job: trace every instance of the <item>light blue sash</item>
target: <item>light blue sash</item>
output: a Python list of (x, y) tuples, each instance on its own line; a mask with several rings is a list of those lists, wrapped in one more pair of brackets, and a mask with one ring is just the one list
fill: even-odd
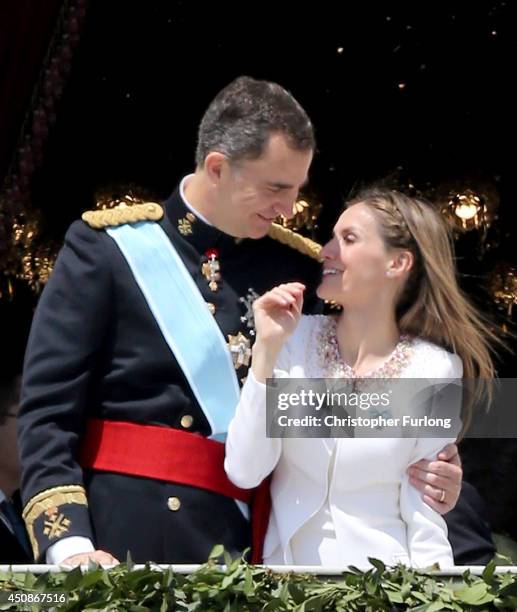
[(106, 229), (107, 233), (114, 239), (124, 256), (155, 318), (166, 341), (183, 371), (199, 404), (211, 427), (213, 437), (224, 437), (239, 399), (240, 391), (230, 352), (221, 331), (210, 312), (199, 290), (171, 242), (159, 224), (144, 221)]

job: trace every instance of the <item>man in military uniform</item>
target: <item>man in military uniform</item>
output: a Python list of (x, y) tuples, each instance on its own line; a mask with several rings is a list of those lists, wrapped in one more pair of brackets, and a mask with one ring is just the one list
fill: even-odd
[[(87, 213), (71, 227), (35, 315), (26, 360), (19, 431), (23, 471), (22, 485), (24, 516), (36, 559), (52, 563), (96, 561), (106, 564), (125, 557), (128, 549), (136, 562), (203, 563), (214, 544), (221, 543), (234, 554), (250, 545), (249, 492), (239, 490), (225, 479), (221, 441), (243, 378), (247, 375), (253, 335), (252, 299), (281, 282), (297, 280), (307, 285), (306, 310), (317, 307), (312, 291), (320, 275), (317, 245), (271, 223), (280, 213), (290, 218), (297, 193), (306, 180), (315, 145), (311, 121), (293, 97), (278, 85), (241, 77), (222, 90), (210, 105), (200, 125), (195, 174), (186, 177), (163, 206), (154, 203)], [(445, 474), (440, 489), (426, 488), (443, 512), (455, 504), (461, 480), (460, 467), (438, 461)], [(429, 467), (421, 465), (419, 488), (430, 487), (425, 482)]]

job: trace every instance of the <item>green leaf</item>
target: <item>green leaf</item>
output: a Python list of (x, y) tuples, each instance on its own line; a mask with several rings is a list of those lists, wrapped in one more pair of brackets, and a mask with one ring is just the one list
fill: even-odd
[(289, 594), (290, 594), (295, 604), (299, 604), (302, 603), (306, 596), (305, 590), (303, 588), (300, 584), (291, 581), (288, 585)]
[(246, 568), (245, 573), (245, 577), (243, 587), (243, 593), (247, 596), (245, 597), (249, 597), (253, 594), (254, 590), (254, 585), (253, 576), (251, 570), (248, 568)]
[(494, 560), (491, 560), (487, 565), (482, 573), (481, 577), (482, 577), (485, 582), (490, 582), (493, 577), (495, 573), (496, 568), (496, 564)]
[[(14, 574), (8, 571), (0, 575), (0, 591), (28, 588), (41, 591), (66, 591), (69, 595), (69, 603), (55, 607), (62, 612), (104, 611), (115, 612), (123, 611), (190, 612), (312, 612), (390, 612), (406, 610), (413, 612), (437, 612), (441, 610), (456, 612), (499, 610), (517, 610), (517, 577), (511, 574), (497, 574), (493, 563), (487, 566), (481, 577), (473, 576), (468, 570), (461, 576), (447, 578), (427, 575), (401, 566), (387, 568), (376, 562), (366, 573), (355, 568), (334, 578), (297, 574), (275, 574), (267, 569), (251, 566), (241, 559), (234, 560), (223, 569), (211, 559), (197, 571), (189, 575), (175, 574), (169, 569), (163, 571), (147, 563), (143, 569), (136, 570), (124, 564), (107, 571), (96, 565), (83, 574), (80, 568), (57, 574)], [(214, 555), (223, 554), (224, 548), (213, 550)], [(0, 611), (11, 606), (0, 604)]]
[(455, 597), (462, 602), (471, 605), (481, 605), (493, 601), (494, 597), (492, 594), (488, 593), (486, 584), (482, 582), (477, 583), (463, 588), (455, 592)]
[[(229, 568), (230, 567), (231, 567), (234, 560), (232, 558), (229, 552), (224, 549), (223, 556), (225, 565)], [(237, 564), (239, 563), (239, 559), (236, 559)]]
[(392, 592), (388, 591), (387, 594), (390, 602), (393, 603), (404, 603), (405, 599), (406, 599), (401, 592)]
[(411, 609), (412, 612), (440, 612), (445, 609), (442, 602), (436, 601), (434, 602), (425, 604)]
[(273, 590), (272, 593), (273, 596), (283, 602), (287, 603), (287, 602), (289, 598), (289, 590), (288, 583), (280, 583), (280, 584), (277, 589)]
[(512, 575), (508, 575), (507, 584), (501, 588), (498, 594), (501, 597), (513, 596), (517, 596), (517, 578)]
[(25, 589), (30, 589), (32, 588), (36, 581), (36, 577), (32, 574), (28, 572), (26, 572), (23, 585)]
[(429, 602), (429, 598), (423, 594), (417, 591), (413, 591), (415, 590), (411, 591), (411, 595), (416, 599), (424, 603), (428, 604)]
[(445, 609), (444, 608), (444, 602), (442, 601), (437, 600), (432, 603), (427, 607), (427, 611), (425, 612), (440, 612)]
[(224, 555), (225, 551), (224, 546), (220, 545), (215, 545), (209, 555), (209, 560), (217, 560)]
[(132, 559), (130, 551), (129, 550), (127, 551), (126, 562), (127, 570), (130, 571), (134, 568), (134, 564)]
[(369, 557), (368, 556), (368, 560), (379, 572), (383, 573), (384, 572), (386, 568), (385, 564), (381, 561), (377, 559)]
[(70, 591), (75, 589), (81, 581), (83, 577), (82, 572), (79, 566), (77, 566), (68, 573), (64, 582), (64, 590)]

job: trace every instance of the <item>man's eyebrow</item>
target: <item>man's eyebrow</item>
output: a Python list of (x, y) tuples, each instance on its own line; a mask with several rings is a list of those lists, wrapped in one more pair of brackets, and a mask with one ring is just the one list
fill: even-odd
[[(268, 186), (273, 187), (279, 189), (291, 189), (295, 186), (289, 183), (279, 182), (268, 182)], [(307, 177), (300, 187), (300, 189), (304, 188), (308, 183), (309, 179)]]
[(293, 185), (287, 183), (279, 182), (268, 182), (268, 186), (273, 188), (280, 189), (289, 189), (293, 188)]

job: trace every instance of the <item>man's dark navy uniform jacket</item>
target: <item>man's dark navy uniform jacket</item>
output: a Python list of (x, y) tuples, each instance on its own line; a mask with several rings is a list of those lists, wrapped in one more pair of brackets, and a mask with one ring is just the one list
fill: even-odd
[[(204, 563), (213, 545), (221, 544), (236, 554), (251, 544), (249, 523), (233, 499), (199, 488), (140, 477), (82, 469), (77, 460), (87, 420), (93, 418), (157, 425), (209, 436), (211, 429), (182, 371), (165, 340), (122, 253), (114, 241), (103, 229), (94, 229), (81, 220), (70, 227), (54, 269), (36, 310), (26, 355), (19, 426), (19, 441), (23, 468), (22, 491), (25, 518), (37, 560), (45, 560), (46, 549), (65, 536), (88, 536), (97, 548), (108, 551), (121, 560), (125, 560), (128, 549), (136, 562)], [(259, 295), (280, 283), (297, 280), (314, 290), (321, 272), (320, 263), (271, 238), (237, 240), (194, 217), (183, 202), (178, 189), (164, 204), (165, 215), (159, 221), (195, 282), (226, 339), (241, 332), (253, 341), (245, 316), (248, 308), (241, 298), (248, 298), (250, 288)], [(207, 250), (216, 249), (222, 278), (214, 292), (202, 270)], [(313, 292), (307, 291), (305, 311), (314, 311), (317, 302)], [(246, 376), (247, 367), (241, 366), (236, 372), (240, 380)]]

